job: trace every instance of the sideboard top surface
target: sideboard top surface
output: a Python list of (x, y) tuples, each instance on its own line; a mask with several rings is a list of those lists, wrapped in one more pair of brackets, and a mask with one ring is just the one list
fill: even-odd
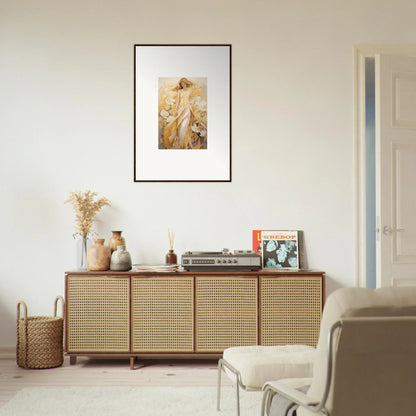
[(81, 271), (77, 270), (64, 272), (66, 275), (77, 276), (75, 275), (84, 276), (88, 275), (91, 276), (97, 275), (101, 276), (104, 275), (132, 277), (139, 276), (174, 276), (178, 277), (185, 276), (199, 276), (203, 275), (222, 276), (228, 276), (232, 275), (239, 276), (250, 276), (254, 277), (259, 276), (268, 276), (272, 277), (286, 276), (284, 277), (291, 276), (295, 277), (298, 276), (322, 276), (326, 273), (322, 271), (308, 269), (306, 270), (298, 270), (294, 271), (288, 270), (275, 270), (261, 269), (257, 271), (232, 270), (202, 271), (190, 271), (168, 272), (144, 271), (134, 272), (136, 271), (114, 271), (110, 270), (104, 271)]

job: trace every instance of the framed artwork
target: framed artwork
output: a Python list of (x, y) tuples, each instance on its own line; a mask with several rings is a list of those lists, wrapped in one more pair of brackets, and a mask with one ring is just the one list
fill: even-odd
[(134, 45), (134, 182), (168, 181), (177, 182), (187, 181), (205, 182), (231, 182), (231, 45)]

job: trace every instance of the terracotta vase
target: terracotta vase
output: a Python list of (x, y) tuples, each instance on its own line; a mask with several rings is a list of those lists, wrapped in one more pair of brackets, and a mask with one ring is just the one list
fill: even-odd
[(110, 237), (109, 242), (109, 246), (111, 250), (112, 254), (116, 249), (117, 251), (117, 247), (121, 245), (125, 246), (126, 244), (124, 237), (121, 236), (122, 231), (112, 231), (113, 235)]
[(88, 248), (87, 255), (87, 270), (94, 271), (94, 270), (99, 271), (104, 271), (109, 270), (110, 266), (111, 252), (110, 248), (104, 245), (104, 239), (95, 239), (95, 244)]
[(119, 271), (126, 271), (130, 270), (132, 266), (132, 262), (130, 254), (126, 249), (125, 245), (120, 245), (116, 248), (118, 249), (112, 253), (111, 258), (110, 266), (110, 270)]

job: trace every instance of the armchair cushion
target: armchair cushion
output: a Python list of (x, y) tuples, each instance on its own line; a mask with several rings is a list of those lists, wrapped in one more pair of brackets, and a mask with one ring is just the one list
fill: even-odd
[[(266, 381), (286, 378), (311, 377), (315, 352), (315, 348), (304, 345), (287, 345), (285, 346), (243, 346), (227, 348), (223, 354), (223, 359), (229, 363), (240, 372), (242, 384), (249, 389), (261, 389), (263, 385)], [(233, 376), (226, 370), (231, 377)]]

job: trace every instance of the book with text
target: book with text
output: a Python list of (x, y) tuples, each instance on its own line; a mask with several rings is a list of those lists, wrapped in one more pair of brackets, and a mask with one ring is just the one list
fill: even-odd
[(301, 268), (300, 253), (300, 231), (294, 230), (253, 230), (253, 245), (252, 247), (255, 252), (262, 255), (262, 267), (265, 268), (289, 269), (293, 270)]

